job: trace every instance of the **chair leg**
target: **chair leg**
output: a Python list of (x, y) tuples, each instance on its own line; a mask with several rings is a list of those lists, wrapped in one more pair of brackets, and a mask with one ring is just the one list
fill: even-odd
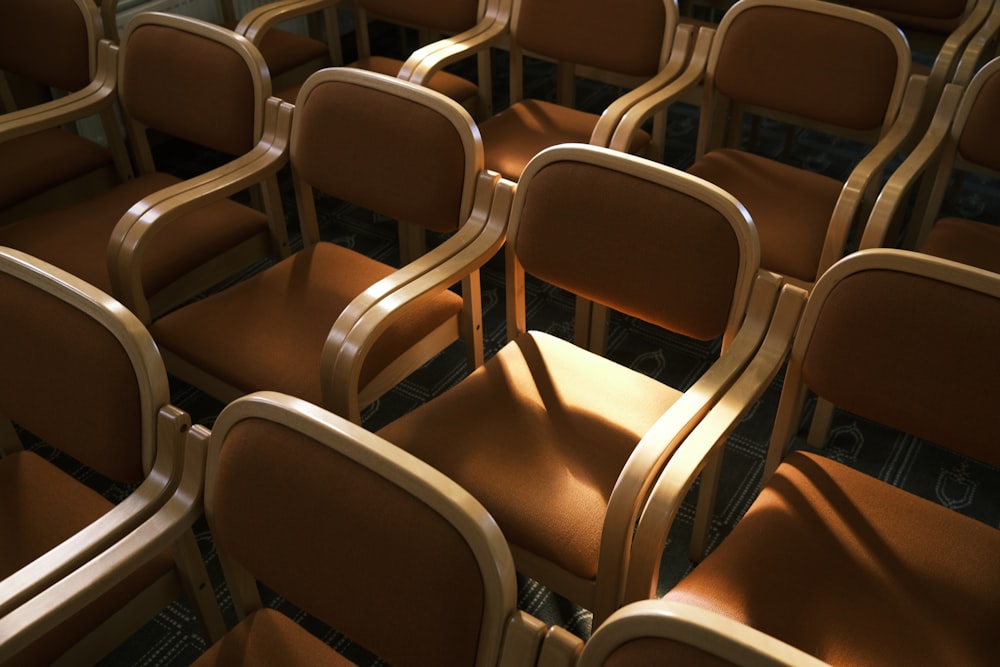
[(216, 642), (225, 634), (227, 629), (209, 576), (195, 536), (192, 530), (185, 530), (173, 546), (173, 552), (182, 588), (198, 619), (203, 635), (212, 643)]
[(709, 530), (714, 511), (718, 488), (718, 484), (721, 474), (724, 450), (720, 446), (710, 454), (701, 473), (699, 490), (691, 539), (689, 556), (692, 561), (699, 562), (706, 556)]
[(818, 448), (822, 448), (825, 444), (832, 420), (835, 407), (834, 404), (821, 398), (817, 397), (815, 405), (814, 412), (807, 437), (807, 441), (810, 446)]
[(463, 296), (463, 310), (461, 318), (461, 333), (466, 345), (466, 355), (467, 367), (470, 372), (484, 363), (483, 321), (480, 271), (476, 270), (463, 278), (461, 288)]

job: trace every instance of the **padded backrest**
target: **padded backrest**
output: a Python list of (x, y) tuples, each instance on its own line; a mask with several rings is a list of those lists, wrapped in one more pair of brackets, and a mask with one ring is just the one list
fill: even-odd
[[(802, 357), (802, 378), (813, 392), (854, 413), (995, 465), (1000, 465), (1000, 449), (996, 445), (996, 434), (1000, 428), (1000, 358), (996, 351), (1000, 335), (1000, 276), (948, 263), (947, 277), (877, 267), (851, 273), (828, 288), (832, 279), (824, 275), (817, 284), (803, 318), (817, 318)], [(963, 285), (962, 275), (985, 275), (993, 293)], [(916, 255), (915, 263), (929, 259)]]
[(296, 176), (321, 192), (392, 218), (440, 232), (453, 231), (464, 221), (471, 207), (471, 193), (475, 175), (482, 167), (482, 150), (472, 119), (457, 104), (434, 92), (398, 80), (366, 72), (353, 70), (323, 72), (310, 78), (297, 99), (292, 131), (291, 158)]
[(629, 75), (650, 77), (658, 71), (667, 29), (676, 26), (678, 11), (675, 0), (617, 0), (613, 2), (598, 0), (520, 0), (515, 7), (511, 35), (525, 49), (554, 59)]
[(397, 21), (401, 24), (432, 28), (449, 33), (457, 33), (472, 27), (477, 21), (479, 0), (423, 0), (417, 3), (410, 0), (359, 0), (358, 4), (370, 13)]
[(90, 80), (92, 61), (100, 28), (100, 17), (90, 0), (3, 0), (0, 4), (0, 69), (24, 76), (33, 81), (62, 90), (73, 91), (85, 87)]
[(911, 28), (946, 34), (958, 27), (966, 12), (967, 0), (854, 0), (843, 3), (877, 13), (889, 19), (904, 28)]
[[(653, 167), (625, 156), (577, 147), (585, 152), (578, 156), (528, 168), (521, 177), (516, 202), (516, 233), (512, 233), (513, 248), (525, 271), (562, 288), (673, 331), (706, 341), (724, 333), (740, 288), (758, 267), (757, 238), (741, 206), (713, 186), (667, 167)], [(610, 156), (611, 163), (599, 162)]]
[(183, 17), (153, 16), (150, 22), (130, 22), (122, 38), (122, 53), (120, 68), (120, 98), (126, 114), (146, 126), (172, 136), (232, 155), (242, 154), (251, 148), (259, 137), (259, 113), (271, 89), (262, 60), (251, 44), (231, 31)]
[(958, 140), (958, 152), (964, 159), (992, 170), (1000, 170), (1000, 123), (996, 122), (1000, 114), (1000, 60), (994, 60), (977, 73), (967, 89), (966, 96), (972, 96), (965, 122)]
[(739, 3), (723, 17), (718, 32), (714, 65), (710, 62), (715, 89), (735, 100), (858, 131), (876, 130), (886, 122), (887, 114), (909, 71), (910, 56), (906, 52), (904, 61), (898, 48), (906, 45), (897, 29), (881, 19), (870, 17), (875, 26), (855, 19), (859, 13), (827, 3), (806, 1), (800, 7), (765, 4), (742, 8)]
[(280, 423), (249, 417), (236, 423), (229, 431), (220, 451), (211, 494), (211, 527), (221, 553), (238, 561), (264, 584), (393, 665), (474, 665), (484, 605), (484, 585), (476, 557), (455, 527), (418, 498), (348, 456)]
[[(42, 288), (8, 272), (8, 259), (0, 260), (0, 312), (4, 313), (0, 334), (0, 368), (4, 369), (0, 390), (0, 413), (51, 445), (110, 478), (125, 483), (139, 482), (144, 475), (143, 460), (144, 434), (151, 446), (152, 415), (145, 409), (142, 382), (149, 378), (141, 360), (127, 350), (121, 339), (128, 334), (137, 336), (135, 344), (143, 347), (150, 356), (156, 353), (152, 341), (141, 332), (124, 333), (115, 318), (132, 316), (116, 303), (119, 314), (113, 318), (77, 295), (65, 296), (68, 291), (44, 276)], [(167, 393), (165, 372), (161, 364), (154, 370), (162, 383), (161, 397)]]

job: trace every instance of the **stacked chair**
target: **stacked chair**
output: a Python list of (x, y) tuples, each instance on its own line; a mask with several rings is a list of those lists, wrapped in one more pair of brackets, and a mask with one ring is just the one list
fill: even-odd
[[(245, 39), (225, 29), (188, 18), (163, 14), (145, 14), (130, 23), (119, 47), (105, 41), (105, 71), (97, 76), (104, 82), (97, 95), (120, 102), (139, 175), (72, 204), (17, 220), (0, 228), (0, 243), (23, 251), (66, 270), (108, 293), (112, 291), (108, 249), (112, 239), (125, 236), (141, 214), (155, 209), (166, 197), (189, 188), (213, 188), (219, 173), (206, 167), (192, 179), (156, 170), (151, 143), (164, 134), (198, 146), (197, 154), (218, 151), (223, 170), (244, 168), (272, 153), (283, 154), (285, 147), (273, 142), (287, 140), (288, 109), (270, 97), (270, 83), (259, 52)], [(146, 237), (156, 241), (135, 251), (152, 312), (159, 313), (213, 285), (232, 270), (288, 254), (287, 232), (274, 171), (260, 178), (258, 199), (263, 210), (227, 198), (175, 219), (166, 235), (159, 226)], [(4, 124), (0, 138), (44, 131), (75, 116), (66, 108), (56, 115)], [(76, 109), (85, 114), (92, 102), (82, 101)]]
[[(5, 113), (0, 118), (0, 224), (69, 202), (131, 176), (132, 169), (114, 113), (113, 99), (107, 95), (109, 79), (107, 46), (99, 46), (104, 33), (100, 16), (92, 0), (11, 0), (0, 5), (0, 102)], [(62, 125), (88, 115), (99, 117), (108, 145), (87, 138)], [(60, 91), (57, 100), (50, 99), (49, 90)]]

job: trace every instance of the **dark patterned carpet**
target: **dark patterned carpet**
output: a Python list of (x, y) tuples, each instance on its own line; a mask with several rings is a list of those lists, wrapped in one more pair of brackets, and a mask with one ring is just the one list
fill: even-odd
[[(831, 457), (1000, 529), (1000, 471), (971, 462), (934, 446), (843, 413), (838, 413), (825, 453)], [(612, 359), (675, 386), (686, 387), (714, 360), (719, 343), (695, 344), (629, 318), (614, 317), (607, 353)], [(755, 494), (780, 388), (780, 376), (727, 443), (721, 490), (711, 531), (711, 545), (717, 544), (744, 513)], [(101, 664), (109, 666), (134, 665), (169, 667), (188, 664), (206, 648), (187, 606), (178, 600)], [(364, 424), (373, 430), (448, 388), (464, 375), (464, 356), (460, 346), (453, 346), (364, 412)], [(324, 239), (348, 243), (369, 255), (394, 264), (397, 258), (396, 237), (392, 222), (329, 199), (320, 204)], [(590, 613), (562, 600), (534, 582), (521, 579), (519, 607), (584, 637), (590, 632)], [(857, 148), (843, 142), (825, 141), (809, 133), (801, 133), (788, 160), (842, 178), (857, 157)], [(531, 327), (566, 337), (572, 333), (572, 300), (558, 290), (531, 282), (527, 294)], [(485, 341), (488, 356), (505, 342), (502, 262), (493, 260), (483, 270)], [(668, 589), (688, 572), (687, 545), (694, 505), (689, 502), (680, 514), (664, 554), (660, 589)], [(683, 168), (693, 160), (697, 112), (686, 106), (671, 113), (666, 163)], [(363, 664), (382, 664), (341, 636), (293, 609), (282, 600), (269, 595), (270, 603), (289, 612), (324, 640)], [(972, 182), (956, 205), (967, 216), (997, 221), (997, 192)], [(196, 421), (210, 426), (221, 406), (189, 386), (173, 385), (174, 403), (191, 413)], [(231, 602), (222, 580), (209, 533), (202, 523), (197, 532), (224, 611), (232, 621)], [(160, 149), (162, 164), (181, 172), (191, 166), (183, 145), (166, 143)], [(599, 85), (581, 89), (581, 107), (601, 110), (615, 93)], [(116, 501), (129, 491), (108, 484), (69, 462), (65, 462), (74, 472)], [(760, 151), (776, 154), (785, 134), (781, 127), (765, 123)], [(498, 106), (506, 95), (502, 56), (495, 61)], [(540, 62), (529, 80), (536, 83), (539, 96), (551, 75)], [(294, 203), (290, 197), (285, 212), (294, 215)], [(34, 448), (55, 456), (43, 443)]]

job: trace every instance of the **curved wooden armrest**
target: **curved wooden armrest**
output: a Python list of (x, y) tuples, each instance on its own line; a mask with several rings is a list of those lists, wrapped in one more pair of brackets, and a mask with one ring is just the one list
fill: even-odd
[[(0, 581), (0, 618), (82, 565), (134, 529), (156, 511), (177, 488), (184, 464), (183, 438), (191, 423), (188, 414), (168, 404), (161, 409), (157, 419), (157, 427), (159, 444), (152, 468), (141, 484), (126, 498), (104, 515), (49, 551)], [(0, 637), (6, 637), (5, 631), (0, 628)]]
[(900, 106), (899, 114), (887, 132), (852, 171), (840, 194), (831, 219), (817, 272), (818, 276), (840, 259), (852, 228), (860, 215), (867, 218), (866, 201), (874, 201), (875, 195), (871, 190), (879, 185), (882, 172), (891, 159), (905, 150), (906, 146), (915, 140), (923, 128), (918, 126), (928, 81), (926, 76), (914, 74), (910, 76)]
[(0, 141), (8, 140), (28, 135), (93, 115), (110, 106), (116, 99), (117, 66), (119, 46), (108, 40), (103, 40), (98, 44), (97, 57), (97, 70), (94, 77), (86, 87), (57, 99), (27, 108), (0, 115)]
[(596, 618), (604, 618), (621, 605), (624, 599), (628, 563), (634, 552), (633, 529), (659, 471), (674, 454), (685, 438), (719, 399), (749, 363), (763, 340), (769, 325), (781, 285), (781, 278), (771, 272), (759, 271), (754, 283), (744, 322), (726, 351), (657, 421), (638, 443), (619, 476), (609, 500), (601, 542), (598, 567), (600, 572), (616, 572), (620, 584), (597, 589), (593, 611)]
[(513, 183), (499, 178), (496, 174), (488, 173), (480, 178), (494, 182), (495, 187), (489, 200), (479, 197), (470, 220), (453, 236), (428, 254), (378, 282), (356, 298), (337, 319), (325, 342), (321, 360), (322, 395), (325, 408), (360, 422), (359, 385), (361, 368), (368, 353), (379, 336), (410, 308), (419, 307), (420, 301), (449, 287), (479, 268), (497, 252), (505, 240), (509, 213), (515, 187)]
[(615, 150), (626, 151), (633, 135), (644, 122), (656, 113), (673, 103), (684, 94), (701, 83), (707, 67), (708, 55), (715, 32), (714, 28), (702, 27), (698, 32), (691, 55), (683, 72), (676, 76), (665, 86), (640, 100), (627, 109), (615, 127), (607, 146)]
[(208, 203), (226, 198), (276, 173), (287, 161), (293, 105), (272, 97), (266, 104), (264, 129), (261, 140), (248, 152), (226, 164), (201, 175), (156, 192), (132, 206), (116, 225), (108, 245), (108, 268), (113, 293), (146, 325), (151, 321), (151, 312), (141, 280), (140, 268), (143, 255), (150, 241), (171, 221)]
[(499, 43), (508, 35), (511, 10), (511, 0), (497, 0), (490, 2), (482, 19), (470, 29), (454, 36), (435, 41), (413, 52), (404, 63), (397, 76), (403, 79), (422, 85), (443, 68)]
[(949, 134), (954, 115), (964, 92), (964, 87), (954, 84), (948, 84), (943, 91), (936, 111), (927, 132), (916, 147), (894, 172), (883, 187), (873, 206), (861, 238), (859, 249), (880, 247), (884, 245), (889, 228), (896, 217), (907, 196), (918, 179), (934, 166)]
[(995, 45), (995, 41), (1000, 30), (1000, 4), (994, 3), (990, 8), (990, 12), (975, 34), (971, 38), (966, 45), (952, 76), (951, 82), (962, 85), (967, 85), (981, 65), (983, 60), (989, 53), (989, 47)]
[[(640, 101), (650, 96), (677, 78), (687, 63), (689, 49), (692, 37), (693, 26), (681, 23), (677, 28), (669, 57), (660, 72), (648, 81), (617, 99), (608, 106), (602, 114), (591, 136), (589, 144), (607, 147), (627, 111)], [(633, 130), (628, 133), (629, 139)]]
[[(291, 0), (283, 2), (274, 2), (253, 8), (241, 18), (233, 30), (242, 35), (255, 44), (259, 44), (261, 38), (266, 31), (283, 22), (332, 8), (339, 4), (341, 0)], [(331, 40), (338, 36), (330, 36)]]
[(680, 444), (657, 478), (637, 524), (627, 579), (624, 603), (648, 598), (654, 594), (663, 548), (675, 517), (685, 496), (713, 451), (722, 446), (748, 410), (753, 406), (774, 379), (786, 359), (805, 304), (807, 293), (799, 287), (784, 284), (764, 339), (749, 363), (725, 393)]
[(169, 498), (153, 514), (131, 528), (117, 540), (89, 558), (80, 566), (7, 614), (0, 616), (0, 662), (4, 662), (84, 608), (98, 596), (108, 591), (136, 569), (172, 545), (184, 530), (189, 530), (202, 511), (207, 431), (199, 427), (191, 428), (183, 448), (183, 467)]

